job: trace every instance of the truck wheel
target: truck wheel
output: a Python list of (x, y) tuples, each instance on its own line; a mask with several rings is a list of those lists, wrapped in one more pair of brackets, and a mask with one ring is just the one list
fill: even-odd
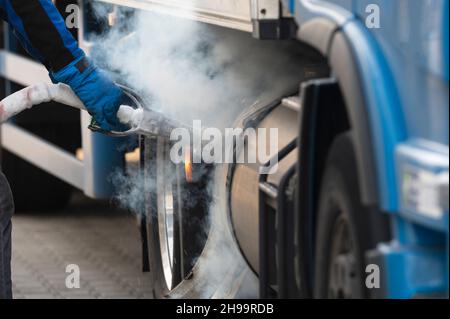
[(361, 203), (354, 152), (351, 133), (344, 133), (336, 138), (331, 148), (328, 158), (324, 176), (322, 182), (317, 220), (315, 259), (315, 275), (314, 298), (364, 298), (368, 296), (365, 286), (364, 258), (365, 252), (375, 246), (377, 234), (371, 234), (377, 231), (374, 226), (384, 221), (370, 222), (384, 218), (380, 213), (365, 207)]
[(155, 298), (168, 298), (171, 291), (184, 281), (190, 279), (190, 274), (197, 258), (201, 253), (206, 241), (208, 228), (206, 220), (209, 201), (209, 195), (207, 191), (206, 179), (193, 175), (193, 182), (187, 182), (184, 168), (184, 164), (176, 165), (170, 159), (170, 145), (168, 141), (162, 138), (145, 140), (143, 149), (144, 155), (144, 172), (145, 188), (147, 193), (145, 207), (146, 212), (149, 256)]
[[(14, 198), (17, 211), (36, 211), (57, 210), (66, 207), (70, 199), (73, 188), (66, 183), (38, 168), (19, 157), (5, 150), (2, 150), (1, 158), (2, 168), (10, 183)], [(27, 124), (27, 130), (31, 131), (36, 134), (59, 145), (66, 143), (70, 139), (66, 134), (61, 134), (68, 131), (69, 127), (55, 124), (51, 125), (33, 124)]]

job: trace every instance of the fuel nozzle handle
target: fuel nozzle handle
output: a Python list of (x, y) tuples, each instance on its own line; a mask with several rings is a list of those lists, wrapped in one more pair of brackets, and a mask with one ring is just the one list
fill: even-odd
[[(138, 94), (127, 87), (117, 84), (124, 92), (128, 99), (129, 105), (122, 105), (119, 109), (117, 116), (122, 123), (129, 126), (129, 130), (121, 132), (103, 130), (93, 118), (89, 127), (92, 131), (99, 132), (112, 136), (120, 137), (129, 136), (135, 134), (170, 137), (172, 131), (176, 128), (185, 128), (191, 131), (191, 127), (172, 119), (157, 111), (149, 109), (144, 109), (144, 103), (140, 98)], [(46, 102), (54, 101), (63, 104), (82, 110), (86, 110), (85, 106), (68, 85), (62, 84), (39, 83), (26, 88), (12, 94), (7, 97), (0, 102), (0, 123), (5, 122), (9, 119), (25, 110)]]
[[(47, 102), (53, 101), (73, 107), (82, 110), (86, 110), (85, 106), (68, 85), (61, 83), (57, 84), (43, 83), (40, 83), (27, 87), (8, 96), (1, 101), (0, 102), (0, 124), (9, 120), (9, 119), (18, 114), (37, 105)], [(123, 132), (111, 132), (103, 131), (94, 119), (89, 127), (91, 130), (114, 136), (128, 136), (136, 133), (136, 127), (131, 126), (130, 130)], [(138, 109), (142, 108), (142, 104), (139, 100), (136, 94), (129, 89), (119, 85), (128, 97), (133, 107), (127, 106), (123, 106), (120, 108), (125, 108)]]

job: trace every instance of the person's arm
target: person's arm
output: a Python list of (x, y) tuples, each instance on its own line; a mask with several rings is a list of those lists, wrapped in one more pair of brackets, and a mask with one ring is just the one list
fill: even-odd
[(4, 3), (5, 16), (10, 25), (26, 49), (31, 55), (39, 60), (52, 72), (56, 72), (60, 70), (76, 59), (84, 58), (84, 53), (78, 46), (78, 44), (66, 27), (63, 19), (51, 0), (6, 0)]
[(0, 12), (4, 19), (8, 22), (26, 50), (35, 58), (42, 62), (48, 69), (53, 82), (61, 82), (69, 85), (83, 102), (91, 114), (103, 129), (110, 130), (115, 126), (119, 125), (116, 115), (124, 94), (109, 78), (106, 74), (97, 69), (85, 56), (84, 52), (80, 49), (77, 42), (66, 27), (65, 22), (51, 0), (1, 0)]

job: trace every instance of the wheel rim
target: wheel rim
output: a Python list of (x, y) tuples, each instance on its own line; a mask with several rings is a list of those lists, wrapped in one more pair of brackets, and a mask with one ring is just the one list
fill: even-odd
[(362, 296), (362, 292), (360, 287), (361, 279), (361, 274), (357, 266), (356, 251), (355, 242), (351, 233), (350, 226), (348, 221), (343, 214), (340, 214), (335, 223), (332, 231), (331, 254), (329, 270), (329, 274), (328, 297), (340, 299), (361, 298)]
[(178, 164), (173, 163), (170, 158), (172, 145), (170, 141), (164, 138), (157, 138), (154, 153), (156, 157), (152, 165), (154, 169), (152, 179), (156, 181), (155, 187), (150, 187), (156, 205), (148, 208), (154, 211), (154, 220), (152, 224), (157, 256), (156, 264), (158, 268), (158, 275), (155, 279), (165, 295), (175, 288), (187, 278), (191, 278), (191, 271), (206, 244), (206, 235), (209, 231), (209, 225), (207, 221), (210, 200), (207, 185), (212, 167), (205, 165), (201, 165), (191, 170), (191, 177), (189, 181), (185, 162)]
[(176, 256), (175, 255), (175, 244), (176, 238), (175, 233), (176, 229), (175, 206), (176, 199), (174, 190), (177, 185), (174, 181), (177, 178), (174, 176), (174, 166), (168, 157), (168, 144), (160, 144), (161, 152), (158, 152), (161, 156), (158, 162), (158, 170), (157, 174), (158, 186), (158, 192), (163, 192), (158, 195), (158, 206), (157, 210), (158, 214), (159, 241), (164, 278), (167, 286), (169, 290), (173, 288), (174, 284), (174, 265)]

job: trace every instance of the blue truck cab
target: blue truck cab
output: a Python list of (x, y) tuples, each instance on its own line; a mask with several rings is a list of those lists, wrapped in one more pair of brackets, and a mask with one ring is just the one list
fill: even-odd
[[(361, 111), (367, 122), (357, 129), (361, 137), (367, 134), (368, 139), (361, 138), (358, 142), (362, 160), (368, 163), (366, 143), (370, 143), (374, 164), (358, 165), (359, 176), (365, 176), (364, 170), (372, 169), (376, 172), (374, 180), (361, 182), (368, 189), (375, 184), (377, 190), (363, 196), (366, 203), (376, 203), (382, 212), (389, 214), (392, 231), (392, 241), (378, 245), (377, 249), (366, 254), (368, 261), (383, 264), (386, 287), (383, 296), (393, 298), (407, 298), (425, 296), (448, 296), (448, 229), (449, 102), (448, 53), (449, 23), (448, 25), (448, 0), (422, 1), (356, 0), (293, 0), (284, 2), (294, 15), (299, 27), (300, 38), (320, 50), (328, 59), (343, 90), (347, 105), (351, 105), (358, 94), (362, 96), (354, 104), (353, 119), (357, 124)], [(338, 51), (348, 50), (346, 57)], [(353, 80), (360, 85), (352, 85)]]

